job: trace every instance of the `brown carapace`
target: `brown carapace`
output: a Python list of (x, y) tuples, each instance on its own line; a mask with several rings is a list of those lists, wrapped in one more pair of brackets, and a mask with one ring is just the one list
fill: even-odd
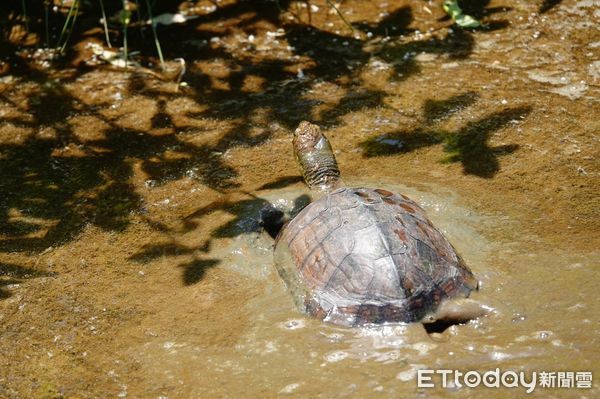
[[(417, 321), (434, 312), (445, 299), (466, 297), (479, 286), (472, 273), (442, 233), (430, 222), (422, 208), (406, 196), (382, 189), (360, 188), (339, 188), (341, 181), (335, 181), (335, 173), (305, 173), (306, 164), (316, 170), (309, 160), (314, 159), (326, 167), (337, 166), (328, 141), (315, 125), (303, 122), (295, 133), (297, 142), (304, 131), (311, 136), (309, 141), (318, 147), (295, 145), (296, 157), (300, 162), (304, 177), (328, 175), (325, 195), (305, 208), (283, 228), (276, 239), (275, 260), (278, 271), (301, 309), (325, 321), (346, 326)], [(317, 185), (307, 182), (310, 188)], [(320, 137), (315, 137), (315, 130)]]

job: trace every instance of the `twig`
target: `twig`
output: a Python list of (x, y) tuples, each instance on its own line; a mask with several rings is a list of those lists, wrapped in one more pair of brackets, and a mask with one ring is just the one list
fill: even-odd
[(327, 4), (335, 10), (335, 11), (347, 27), (349, 27), (352, 32), (356, 31), (355, 30), (355, 29), (347, 20), (341, 12), (331, 0), (326, 0)]

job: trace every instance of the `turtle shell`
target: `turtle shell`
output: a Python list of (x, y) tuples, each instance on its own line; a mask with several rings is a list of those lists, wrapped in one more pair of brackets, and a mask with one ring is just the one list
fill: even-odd
[(445, 237), (428, 219), (424, 210), (406, 196), (381, 189), (361, 188), (341, 188), (310, 204), (285, 226), (277, 237), (275, 251), (275, 263), (279, 273), (301, 309), (325, 321), (350, 326), (374, 323), (419, 321), (427, 314), (435, 310), (442, 300), (450, 297), (467, 296), (478, 285), (472, 273)]

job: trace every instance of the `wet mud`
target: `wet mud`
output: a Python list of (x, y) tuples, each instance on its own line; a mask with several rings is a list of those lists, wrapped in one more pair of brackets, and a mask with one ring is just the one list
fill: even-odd
[[(465, 10), (488, 24), (485, 29), (473, 31), (454, 28), (436, 2), (414, 1), (378, 2), (347, 1), (340, 7), (352, 30), (322, 1), (305, 3), (223, 1), (215, 8), (199, 8), (197, 19), (159, 29), (167, 59), (186, 58), (187, 69), (182, 87), (139, 69), (124, 71), (102, 65), (88, 66), (87, 41), (102, 42), (103, 32), (74, 33), (74, 48), (59, 68), (16, 48), (18, 56), (2, 53), (0, 95), (0, 397), (94, 397), (416, 397), (497, 398), (525, 394), (523, 388), (500, 389), (447, 387), (417, 388), (417, 369), (548, 371), (589, 371), (600, 377), (600, 307), (597, 297), (599, 255), (598, 148), (600, 81), (600, 40), (598, 7), (595, 1), (492, 1), (467, 3)], [(268, 203), (287, 210), (308, 201), (291, 152), (291, 131), (304, 119), (320, 124), (330, 139), (346, 184), (400, 191), (418, 202), (461, 254), (482, 285), (476, 297), (497, 309), (492, 315), (429, 336), (420, 324), (351, 329), (324, 324), (297, 312), (272, 264), (272, 238), (262, 230), (259, 211)], [(590, 388), (536, 389), (532, 397), (596, 397), (599, 392), (596, 380)], [(142, 53), (153, 54), (149, 43)]]

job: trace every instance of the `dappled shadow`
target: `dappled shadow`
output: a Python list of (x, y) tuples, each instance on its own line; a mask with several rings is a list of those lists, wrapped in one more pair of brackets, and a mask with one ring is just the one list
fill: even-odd
[(515, 144), (503, 145), (494, 147), (490, 147), (488, 143), (488, 139), (493, 132), (504, 127), (513, 121), (518, 121), (531, 112), (531, 107), (520, 107), (495, 113), (475, 122), (471, 122), (464, 128), (454, 134), (446, 135), (444, 150), (450, 154), (445, 161), (450, 162), (461, 162), (463, 166), (463, 172), (467, 174), (471, 174), (486, 178), (491, 178), (500, 170), (498, 156), (509, 154), (515, 151), (519, 146)]
[(172, 258), (180, 256), (185, 256), (193, 258), (189, 261), (180, 263), (176, 267), (183, 269), (182, 278), (182, 282), (186, 285), (191, 285), (196, 283), (201, 280), (207, 270), (218, 265), (221, 261), (217, 259), (204, 259), (200, 255), (207, 253), (210, 247), (210, 242), (206, 242), (204, 245), (197, 247), (192, 247), (181, 244), (172, 239), (172, 242), (157, 244), (149, 244), (145, 245), (136, 253), (128, 258), (138, 263), (145, 264), (160, 259), (170, 258), (169, 262), (172, 262)]
[[(73, 239), (89, 224), (111, 231), (123, 231), (130, 223), (133, 215), (145, 212), (145, 204), (132, 180), (135, 164), (144, 172), (150, 185), (155, 186), (186, 177), (196, 179), (210, 188), (220, 191), (235, 187), (236, 170), (226, 164), (222, 157), (213, 155), (241, 145), (258, 145), (268, 138), (268, 134), (246, 140), (244, 131), (233, 131), (212, 144), (193, 144), (180, 135), (166, 107), (166, 98), (160, 96), (155, 100), (156, 110), (150, 121), (151, 131), (123, 128), (119, 122), (120, 114), (110, 117), (103, 112), (109, 105), (102, 103), (85, 104), (56, 80), (40, 71), (33, 71), (36, 80), (40, 82), (39, 93), (31, 95), (24, 106), (11, 101), (9, 92), (2, 93), (2, 100), (19, 112), (20, 116), (5, 117), (3, 123), (29, 131), (23, 140), (0, 143), (0, 248), (0, 252), (15, 252), (38, 253), (48, 248), (62, 245)], [(72, 120), (80, 116), (91, 118), (98, 125), (92, 137), (87, 137)], [(201, 276), (196, 265), (190, 268), (196, 270), (190, 275)], [(68, 80), (74, 80), (79, 73), (75, 72)], [(182, 132), (188, 128), (182, 125)]]
[(211, 259), (199, 259), (184, 264), (178, 265), (184, 270), (182, 279), (185, 285), (191, 285), (196, 283), (204, 277), (206, 270), (219, 264), (220, 262), (219, 260)]
[[(490, 20), (487, 17), (500, 13), (504, 13), (513, 9), (509, 6), (504, 6), (488, 7), (490, 0), (464, 0), (459, 1), (459, 5), (465, 15), (469, 15), (482, 22), (482, 26), (474, 29), (479, 29), (485, 31), (494, 31), (507, 28), (509, 25), (509, 21), (505, 20)], [(443, 21), (450, 21), (450, 16), (446, 15), (440, 19)]]
[[(292, 56), (264, 57), (258, 60), (255, 53), (250, 51), (235, 54), (222, 47), (212, 46), (194, 57), (206, 60), (220, 59), (223, 76), (219, 85), (212, 84), (205, 79), (205, 75), (191, 68), (186, 79), (197, 95), (197, 101), (211, 105), (203, 112), (193, 112), (188, 115), (195, 118), (208, 117), (222, 119), (239, 118), (243, 120), (242, 129), (253, 124), (252, 116), (260, 112), (264, 118), (290, 129), (306, 118), (325, 101), (319, 99), (319, 95), (307, 96), (313, 89), (315, 82), (330, 82), (341, 87), (345, 92), (336, 100), (329, 99), (330, 106), (319, 114), (317, 122), (334, 125), (344, 115), (360, 109), (382, 107), (386, 94), (384, 90), (365, 89), (362, 85), (361, 73), (368, 69), (370, 60), (375, 56), (390, 64), (396, 71), (394, 79), (406, 79), (421, 70), (413, 56), (422, 53), (446, 54), (451, 58), (465, 58), (471, 54), (474, 43), (471, 33), (463, 31), (449, 32), (443, 37), (418, 40), (399, 40), (367, 49), (371, 41), (334, 32), (318, 27), (295, 22), (285, 24), (282, 38), (289, 44)], [(409, 26), (412, 21), (412, 13), (409, 7), (402, 7), (376, 23), (359, 22), (356, 26), (371, 33), (373, 39), (385, 36), (397, 36), (410, 32)], [(262, 82), (258, 87), (250, 89), (245, 86), (249, 77)], [(252, 32), (252, 26), (247, 18), (240, 22), (248, 32)], [(208, 28), (204, 28), (207, 36), (216, 34)]]
[[(4, 37), (0, 38), (12, 74), (40, 86), (24, 105), (10, 100), (15, 93), (2, 92), (0, 100), (18, 110), (2, 122), (27, 132), (24, 139), (0, 143), (0, 252), (39, 253), (49, 247), (61, 246), (78, 236), (88, 224), (114, 233), (126, 230), (134, 217), (148, 212), (135, 175), (141, 172), (149, 188), (190, 177), (223, 195), (221, 199), (183, 219), (183, 231), (175, 232), (162, 222), (145, 218), (145, 222), (169, 237), (169, 243), (136, 248), (130, 260), (145, 263), (161, 257), (191, 256), (194, 260), (181, 264), (184, 284), (199, 282), (205, 270), (218, 264), (219, 259), (204, 259), (211, 242), (192, 248), (178, 244), (172, 233), (184, 233), (198, 227), (199, 220), (219, 209), (233, 215), (233, 219), (211, 232), (211, 238), (229, 237), (266, 228), (274, 236), (284, 219), (275, 215), (266, 227), (259, 212), (273, 205), (257, 196), (237, 202), (227, 201), (227, 193), (239, 187), (238, 172), (222, 155), (233, 148), (261, 146), (273, 137), (275, 130), (292, 130), (301, 120), (310, 119), (325, 125), (335, 124), (354, 111), (385, 106), (386, 90), (366, 87), (363, 75), (374, 58), (390, 65), (396, 73), (389, 79), (402, 80), (421, 72), (416, 54), (427, 53), (458, 59), (470, 57), (474, 47), (473, 33), (457, 29), (426, 37), (404, 37), (412, 33), (413, 11), (406, 5), (377, 20), (354, 22), (358, 35), (281, 17), (290, 13), (290, 1), (236, 1), (221, 5), (215, 2), (216, 10), (181, 24), (157, 27), (166, 58), (183, 57), (188, 60), (187, 87), (176, 90), (157, 83), (156, 77), (140, 69), (122, 76), (121, 100), (136, 96), (145, 100), (147, 109), (119, 110), (120, 102), (101, 96), (93, 101), (78, 97), (71, 88), (91, 70), (84, 66), (86, 40), (104, 38), (100, 29), (92, 30), (98, 21), (88, 17), (98, 11), (96, 3), (85, 4), (87, 12), (70, 36), (72, 45), (58, 63), (63, 68), (56, 74), (27, 59), (33, 49), (22, 42), (18, 46)], [(491, 170), (499, 149), (486, 148), (487, 137), (468, 127), (452, 142), (443, 134), (431, 134), (431, 126), (470, 105), (477, 97), (470, 92), (444, 102), (426, 103), (424, 128), (414, 132), (399, 132), (404, 151), (444, 141), (453, 161), (461, 161), (469, 174)], [(129, 45), (147, 55), (155, 52), (147, 25), (137, 24), (135, 15), (130, 28)], [(31, 31), (44, 32), (43, 12), (35, 8), (29, 16)], [(265, 52), (249, 37), (269, 32), (274, 49)], [(300, 181), (295, 175), (264, 184), (259, 190), (280, 188)], [(327, 83), (339, 89), (334, 99), (322, 99), (316, 83)], [(183, 99), (197, 106), (174, 115), (170, 103)], [(72, 120), (82, 116), (95, 126), (89, 136)], [(121, 42), (121, 26), (109, 17), (111, 38)], [(158, 3), (154, 12), (175, 12), (177, 4)], [(118, 15), (121, 3), (106, 3), (108, 16)], [(49, 23), (61, 27), (65, 14), (53, 13)], [(212, 120), (218, 127), (198, 128), (197, 121)], [(19, 4), (4, 4), (0, 8), (19, 14)], [(145, 119), (140, 123), (120, 123), (126, 117)], [(366, 156), (383, 155), (384, 143)], [(245, 36), (233, 45), (226, 41), (241, 33)], [(157, 65), (156, 59), (146, 56), (141, 63)], [(309, 201), (300, 197), (294, 208), (299, 209)], [(486, 1), (479, 11), (491, 13)], [(479, 151), (493, 155), (478, 159)]]
[(361, 109), (375, 108), (384, 104), (384, 100), (387, 95), (384, 91), (380, 90), (359, 89), (354, 91), (349, 92), (343, 97), (340, 100), (336, 106), (324, 111), (319, 114), (319, 119), (326, 122), (328, 124), (336, 124), (341, 122), (341, 117), (346, 114)]
[[(191, 175), (189, 171), (204, 184), (218, 190), (236, 186), (232, 179), (237, 173), (216, 157), (210, 157), (210, 153), (227, 146), (194, 145), (182, 140), (174, 133), (161, 134), (125, 129), (90, 108), (73, 108), (74, 98), (63, 90), (60, 95), (40, 96), (29, 101), (39, 103), (33, 107), (31, 120), (11, 120), (14, 124), (34, 128), (40, 124), (52, 126), (55, 136), (42, 138), (34, 134), (19, 144), (0, 144), (0, 174), (4, 177), (0, 182), (0, 247), (1, 251), (37, 251), (63, 243), (78, 234), (87, 222), (107, 230), (120, 231), (128, 225), (131, 214), (141, 208), (142, 200), (130, 180), (133, 174), (133, 166), (137, 161), (154, 185)], [(100, 131), (104, 138), (79, 141), (67, 119), (83, 112), (93, 115), (108, 126)], [(37, 117), (46, 108), (52, 109), (49, 116)], [(166, 121), (160, 111), (153, 117)]]
[(286, 187), (293, 184), (298, 183), (303, 181), (303, 177), (299, 176), (284, 176), (279, 178), (274, 181), (266, 183), (259, 187), (257, 190), (261, 190), (278, 189)]
[(439, 122), (449, 118), (461, 110), (474, 104), (480, 96), (476, 93), (472, 92), (468, 92), (457, 95), (445, 100), (427, 100), (423, 107), (423, 111), (426, 124), (431, 124)]
[[(191, 95), (197, 102), (206, 105), (202, 111), (189, 111), (186, 116), (192, 118), (211, 118), (219, 120), (235, 120), (235, 127), (224, 132), (220, 141), (224, 150), (231, 143), (259, 144), (270, 138), (269, 128), (257, 135), (249, 133), (257, 126), (256, 115), (261, 114), (261, 120), (292, 130), (301, 121), (313, 115), (313, 120), (329, 125), (339, 123), (344, 116), (361, 109), (373, 109), (384, 106), (387, 93), (383, 90), (365, 88), (361, 74), (367, 69), (374, 55), (394, 68), (396, 80), (405, 79), (420, 72), (419, 64), (414, 58), (417, 54), (428, 53), (447, 56), (452, 59), (467, 58), (473, 50), (474, 40), (470, 31), (452, 31), (442, 36), (389, 42), (372, 50), (367, 39), (353, 37), (314, 26), (294, 22), (285, 24), (281, 38), (289, 44), (292, 56), (258, 56), (252, 51), (236, 53), (225, 46), (205, 46), (202, 52), (195, 54), (196, 62), (208, 62), (218, 68), (218, 79), (207, 79), (206, 73), (190, 68), (186, 80), (193, 90)], [(183, 232), (193, 231), (201, 226), (204, 218), (219, 211), (234, 216), (210, 232), (211, 238), (229, 238), (249, 233), (260, 233), (265, 229), (272, 237), (276, 235), (288, 215), (259, 196), (251, 195), (246, 199), (231, 201), (224, 197), (198, 209), (183, 220)], [(369, 33), (372, 39), (401, 36), (411, 32), (412, 12), (409, 7), (403, 7), (377, 22), (360, 22), (354, 25), (359, 29)], [(314, 90), (315, 81), (332, 83), (343, 90), (335, 100), (321, 100), (318, 95), (306, 96)], [(147, 257), (153, 253), (176, 257), (178, 253), (191, 250), (176, 245), (170, 249), (158, 245), (154, 248), (145, 248), (133, 258)], [(213, 25), (201, 23), (195, 28), (194, 37), (208, 37), (218, 44), (224, 33)], [(245, 7), (246, 15), (237, 22), (248, 33), (253, 33), (258, 14)], [(282, 188), (301, 180), (296, 176), (288, 176), (263, 185), (257, 190)], [(300, 196), (288, 214), (292, 214), (309, 202), (308, 197)], [(138, 84), (138, 91), (149, 97), (164, 94)], [(226, 19), (234, 16), (220, 9), (215, 19), (227, 24)], [(440, 107), (432, 104), (432, 118), (442, 118)], [(258, 82), (254, 87), (248, 85), (249, 77)], [(456, 103), (468, 101), (467, 96), (455, 99)], [(209, 17), (201, 17), (202, 22), (209, 22)]]
[[(186, 217), (186, 229), (195, 229), (202, 218), (216, 211), (223, 211), (235, 217), (234, 218), (212, 230), (210, 234), (212, 238), (229, 238), (248, 233), (261, 233), (265, 230), (272, 238), (276, 237), (284, 223), (292, 218), (311, 202), (309, 194), (299, 194), (288, 207), (273, 204), (266, 199), (253, 194), (247, 193), (250, 198), (236, 201), (222, 200), (216, 201), (204, 207), (200, 208)], [(293, 177), (287, 176), (266, 184), (258, 188), (257, 192), (273, 189), (281, 189), (297, 183), (302, 180), (301, 176)]]
[(545, 0), (540, 4), (538, 12), (539, 11), (541, 13), (545, 13), (549, 11), (558, 5), (563, 1), (561, 0)]
[[(226, 200), (218, 200), (213, 202), (206, 206), (200, 208), (185, 218), (185, 225), (186, 231), (195, 229), (199, 224), (202, 218), (217, 211), (223, 211), (235, 217), (229, 221), (222, 224), (217, 228), (211, 231), (210, 236), (214, 238), (229, 238), (238, 236), (247, 233), (262, 233), (266, 224), (268, 224), (268, 229), (272, 235), (278, 233), (277, 226), (280, 228), (286, 219), (294, 216), (310, 202), (310, 197), (307, 195), (300, 195), (296, 198), (288, 209), (280, 209), (267, 200), (253, 194), (247, 193), (248, 199), (234, 201)], [(277, 181), (266, 185), (269, 186), (276, 185), (280, 188), (285, 188), (284, 183), (278, 179)], [(287, 180), (287, 185), (296, 184), (295, 180)]]
[(502, 11), (506, 9), (503, 7), (495, 7), (489, 8), (488, 6), (491, 0), (460, 0), (459, 4), (464, 14), (470, 15), (478, 19), (480, 19), (488, 15)]
[(404, 35), (412, 32), (415, 30), (407, 28), (413, 20), (412, 9), (413, 8), (406, 6), (400, 8), (381, 19), (378, 23), (375, 23), (364, 21), (351, 24), (356, 28), (366, 33), (377, 36), (390, 37)]
[[(177, 267), (183, 269), (182, 280), (184, 284), (189, 285), (198, 282), (204, 275), (207, 270), (220, 264), (221, 260), (205, 258), (213, 246), (213, 239), (232, 238), (248, 234), (250, 240), (260, 234), (268, 234), (274, 239), (286, 221), (293, 217), (311, 202), (311, 198), (306, 194), (298, 195), (287, 208), (281, 205), (273, 204), (268, 200), (257, 195), (246, 193), (244, 199), (232, 200), (226, 196), (199, 208), (184, 218), (182, 227), (177, 229), (169, 228), (159, 224), (156, 229), (165, 232), (169, 238), (167, 242), (145, 245), (128, 259), (144, 264), (160, 259), (169, 259), (177, 264)], [(233, 217), (226, 222), (220, 224), (209, 232), (209, 239), (201, 245), (193, 246), (182, 244), (174, 237), (178, 234), (194, 231), (204, 224), (206, 217), (213, 217), (218, 212), (223, 212)], [(265, 184), (257, 189), (259, 193), (264, 190), (281, 189), (298, 183), (302, 178), (298, 176), (287, 176)], [(184, 257), (193, 259), (177, 263), (177, 257)]]
[(200, 248), (195, 248), (171, 242), (172, 243), (163, 243), (159, 244), (145, 245), (135, 254), (128, 258), (139, 263), (147, 263), (155, 260), (159, 258), (169, 257), (192, 254), (198, 251), (207, 252), (208, 248), (208, 244)]
[(11, 296), (10, 291), (3, 287), (10, 286), (14, 284), (19, 284), (28, 279), (43, 277), (51, 277), (57, 275), (54, 273), (41, 271), (34, 269), (14, 264), (0, 262), (0, 300), (8, 298)]
[(428, 100), (424, 106), (424, 119), (421, 127), (408, 131), (393, 132), (371, 137), (361, 143), (364, 157), (386, 156), (413, 151), (425, 147), (438, 144), (443, 144), (444, 151), (448, 154), (441, 162), (461, 162), (463, 166), (463, 172), (485, 178), (492, 178), (500, 169), (497, 157), (512, 153), (518, 149), (518, 145), (513, 144), (490, 147), (488, 141), (492, 133), (503, 128), (513, 122), (522, 120), (531, 111), (531, 107), (521, 107), (509, 109), (488, 115), (474, 122), (470, 122), (464, 127), (452, 133), (435, 127), (436, 123), (448, 118), (463, 109), (475, 103), (478, 97), (475, 93), (467, 92), (443, 101)]
[(390, 156), (400, 153), (404, 153), (416, 150), (420, 148), (426, 147), (443, 142), (444, 136), (443, 132), (418, 129), (408, 131), (397, 131), (383, 134), (371, 137), (360, 143), (364, 156), (368, 158), (380, 156)]

